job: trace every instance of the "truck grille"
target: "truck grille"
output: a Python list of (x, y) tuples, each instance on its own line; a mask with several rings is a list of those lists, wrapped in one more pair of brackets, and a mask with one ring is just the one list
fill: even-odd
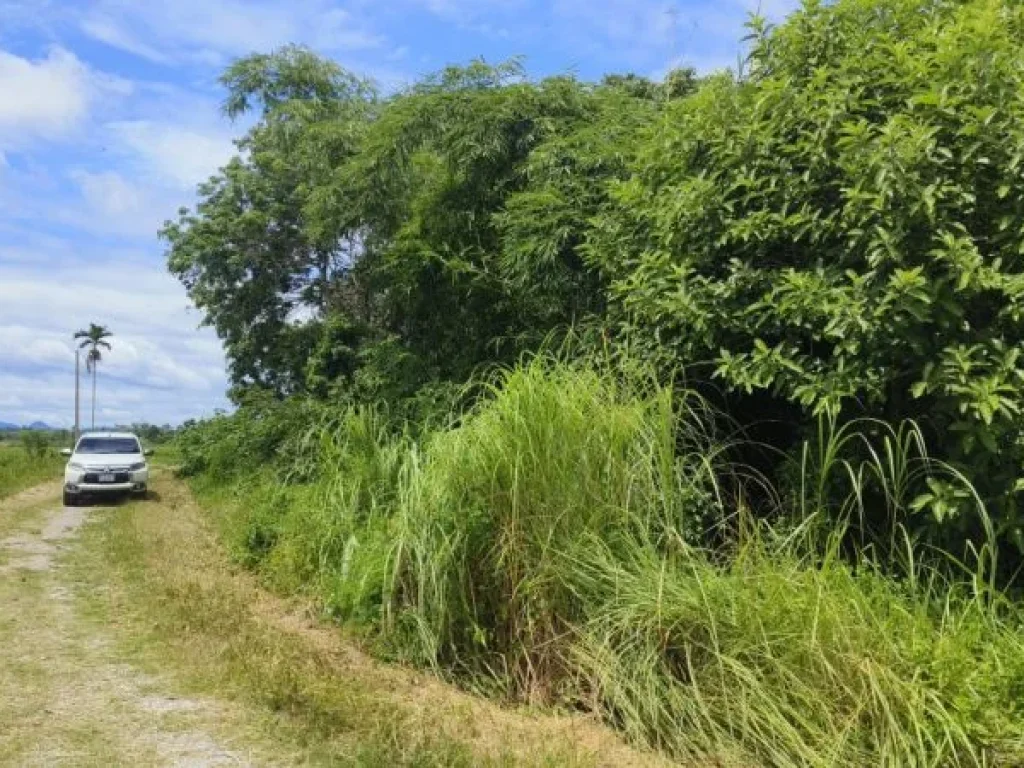
[[(130, 481), (130, 473), (126, 472), (114, 473), (114, 483), (125, 483)], [(100, 473), (91, 472), (85, 474), (83, 482), (95, 484), (99, 483)], [(102, 473), (106, 475), (111, 473)]]

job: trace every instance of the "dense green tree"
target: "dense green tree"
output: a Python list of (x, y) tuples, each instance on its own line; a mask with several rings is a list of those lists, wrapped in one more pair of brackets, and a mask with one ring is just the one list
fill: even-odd
[[(382, 97), (366, 82), (299, 47), (241, 59), (224, 74), (227, 115), (256, 118), (235, 159), (200, 188), (199, 203), (166, 227), (170, 266), (226, 344), (235, 399), (297, 393), (354, 400), (433, 398), (488, 364), (507, 363), (570, 327), (592, 326), (674, 375), (683, 368), (698, 385), (721, 392), (730, 417), (748, 427), (767, 420), (782, 425), (763, 432), (772, 450), (789, 448), (821, 416), (920, 420), (936, 454), (970, 477), (995, 512), (999, 535), (1024, 549), (1024, 514), (1016, 510), (1024, 460), (1024, 367), (1020, 360), (1024, 303), (1024, 9), (1010, 0), (811, 0), (777, 29), (752, 19), (749, 56), (739, 71), (698, 79), (692, 70), (675, 70), (658, 83), (635, 75), (610, 75), (594, 85), (567, 76), (530, 81), (517, 62), (450, 67), (398, 93)], [(968, 495), (934, 478), (918, 497), (919, 525), (955, 539), (979, 533), (983, 521)]]
[[(616, 186), (616, 212), (604, 220), (589, 249), (610, 280), (622, 324), (658, 358), (696, 364), (731, 391), (755, 395), (761, 414), (774, 412), (772, 402), (790, 402), (808, 414), (873, 415), (892, 420), (916, 417), (928, 428), (936, 452), (966, 472), (998, 508), (1000, 533), (1024, 547), (1024, 519), (1016, 510), (1024, 457), (1024, 365), (1021, 360), (1024, 313), (1024, 56), (1024, 11), (1018, 3), (902, 0), (842, 0), (836, 3), (811, 2), (775, 31), (755, 19), (748, 73), (742, 80), (718, 76), (691, 98), (667, 106), (666, 118), (640, 155), (635, 176)], [(955, 538), (978, 528), (970, 498), (933, 482), (916, 505)]]
[(655, 113), (651, 105), (613, 88), (598, 89), (566, 76), (528, 83), (514, 63), (493, 67), (477, 62), (465, 68), (451, 68), (400, 96), (384, 111), (362, 153), (340, 179), (344, 189), (364, 188), (366, 199), (368, 276), (377, 293), (396, 292), (403, 300), (383, 302), (379, 319), (437, 378), (464, 379), (479, 363), (512, 360), (522, 349), (535, 347), (551, 330), (589, 318), (603, 307), (604, 294), (597, 272), (579, 257), (579, 234), (588, 217), (597, 213), (606, 178), (624, 170), (632, 130)]
[[(605, 180), (625, 173), (636, 132), (656, 115), (657, 103), (615, 83), (597, 87), (564, 76), (530, 83), (516, 62), (451, 67), (388, 99), (380, 99), (369, 85), (299, 47), (238, 60), (224, 75), (228, 116), (258, 111), (258, 123), (239, 144), (240, 154), (200, 189), (200, 203), (165, 228), (170, 267), (225, 342), (236, 393), (253, 386), (284, 394), (296, 392), (410, 395), (429, 381), (463, 381), (481, 364), (512, 360), (524, 349), (534, 348), (554, 330), (585, 321), (603, 310), (605, 298), (599, 272), (580, 257), (580, 234), (607, 199)], [(404, 384), (395, 389), (395, 370)]]
[[(309, 224), (308, 210), (325, 185), (325, 175), (355, 151), (377, 98), (369, 84), (301, 48), (288, 47), (272, 55), (258, 55), (237, 61), (221, 78), (228, 91), (224, 112), (236, 118), (255, 108), (261, 110), (261, 120), (238, 144), (239, 154), (199, 189), (200, 201), (194, 211), (182, 210), (176, 222), (169, 222), (161, 233), (169, 244), (169, 266), (226, 344), (232, 383), (237, 388), (260, 386), (282, 393), (302, 390), (306, 379), (306, 359), (319, 337), (318, 328), (326, 315), (332, 290), (351, 267), (360, 234), (352, 217), (333, 223), (331, 238)], [(343, 216), (341, 205), (334, 206), (335, 215)]]

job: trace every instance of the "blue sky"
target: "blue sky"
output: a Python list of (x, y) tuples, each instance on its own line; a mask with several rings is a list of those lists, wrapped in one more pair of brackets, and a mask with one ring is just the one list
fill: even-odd
[(796, 3), (787, 0), (309, 0), (0, 0), (0, 338), (0, 421), (69, 424), (72, 418), (73, 368), (71, 332), (93, 321), (112, 327), (115, 347), (100, 368), (98, 422), (177, 422), (226, 406), (223, 354), (215, 335), (202, 328), (181, 287), (165, 273), (163, 249), (155, 234), (161, 223), (193, 198), (193, 189), (232, 154), (232, 139), (243, 129), (221, 117), (217, 74), (235, 57), (292, 42), (304, 43), (393, 90), (447, 64), (481, 56), (493, 61), (522, 55), (531, 75), (572, 72), (585, 79), (626, 70), (657, 77), (675, 63), (708, 71), (736, 64), (746, 15), (756, 9), (777, 20)]

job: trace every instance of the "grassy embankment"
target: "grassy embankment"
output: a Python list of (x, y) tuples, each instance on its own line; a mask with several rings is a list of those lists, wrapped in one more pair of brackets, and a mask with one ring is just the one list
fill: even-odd
[[(782, 503), (804, 511), (803, 525), (748, 526), (736, 497), (727, 492), (731, 472), (700, 403), (655, 386), (636, 386), (592, 371), (537, 364), (504, 375), (461, 425), (416, 440), (394, 433), (370, 410), (334, 414), (277, 444), (276, 466), (250, 474), (244, 466), (275, 445), (273, 417), (229, 417), (185, 437), (185, 458), (236, 557), (280, 591), (315, 599), (323, 611), (362, 633), (372, 649), (512, 699), (567, 705), (594, 711), (637, 743), (655, 746), (676, 757), (741, 765), (1016, 765), (1024, 758), (1024, 637), (1019, 610), (985, 586), (983, 560), (962, 578), (919, 561), (909, 541), (898, 581), (866, 555), (839, 557), (836, 512), (812, 494)], [(708, 524), (723, 522), (733, 532), (714, 551), (702, 543)], [(825, 488), (824, 474), (846, 472), (839, 464), (809, 469), (804, 488)], [(879, 483), (901, 464), (875, 465)]]

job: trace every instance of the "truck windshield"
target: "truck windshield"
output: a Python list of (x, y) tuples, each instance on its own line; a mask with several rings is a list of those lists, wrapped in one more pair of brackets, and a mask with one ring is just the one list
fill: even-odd
[(96, 438), (82, 438), (79, 443), (75, 452), (79, 454), (131, 454), (142, 453), (136, 438)]

